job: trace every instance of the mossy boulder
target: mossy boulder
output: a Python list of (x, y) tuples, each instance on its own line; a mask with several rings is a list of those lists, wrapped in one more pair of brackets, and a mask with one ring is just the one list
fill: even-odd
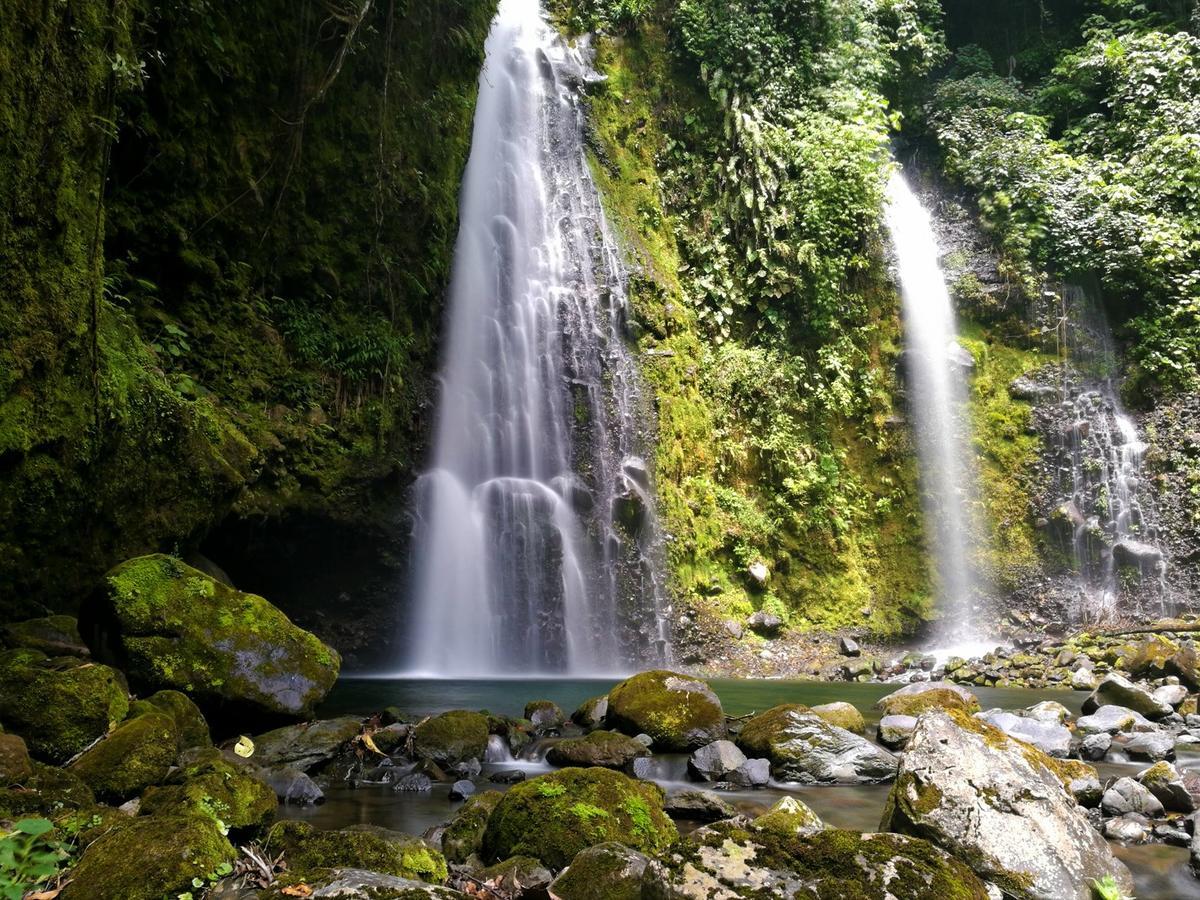
[(15, 818), (32, 815), (52, 816), (66, 811), (90, 808), (95, 805), (95, 798), (90, 788), (80, 779), (68, 770), (33, 761), (31, 765), (32, 773), (15, 786), (0, 788), (0, 819)]
[(133, 685), (145, 690), (173, 689), (185, 692), (204, 709), (238, 717), (308, 717), (335, 682), (341, 662), (338, 654), (311, 634), (296, 626), (280, 611), (260, 596), (241, 592), (172, 557), (158, 554), (131, 559), (108, 572), (100, 589), (85, 602), (80, 611), (80, 627), (94, 654), (126, 671)]
[(541, 732), (556, 729), (562, 726), (565, 720), (564, 713), (558, 705), (548, 700), (535, 700), (526, 704), (524, 710), (523, 717), (531, 723), (534, 729)]
[(118, 804), (138, 795), (149, 786), (162, 783), (178, 757), (179, 733), (173, 717), (160, 712), (151, 712), (126, 721), (72, 764), (71, 771), (88, 784), (100, 799)]
[(546, 758), (552, 765), (586, 767), (596, 766), (613, 769), (623, 769), (635, 759), (651, 755), (649, 749), (643, 744), (625, 735), (607, 731), (594, 731), (583, 737), (560, 740), (547, 750)]
[(90, 652), (80, 636), (77, 620), (73, 616), (61, 615), (45, 617), (7, 624), (0, 628), (0, 636), (7, 647), (35, 649), (51, 656), (68, 656), (88, 657)]
[(129, 714), (131, 718), (152, 712), (159, 712), (171, 716), (177, 728), (180, 749), (212, 746), (211, 738), (207, 722), (197, 705), (179, 691), (163, 690), (155, 693), (147, 698), (134, 701), (131, 705)]
[(902, 715), (915, 717), (931, 709), (957, 709), (970, 713), (979, 712), (979, 702), (973, 693), (960, 686), (944, 682), (918, 682), (900, 689), (880, 699), (876, 704), (876, 708), (882, 711), (883, 715)]
[(782, 835), (802, 835), (811, 834), (824, 829), (825, 825), (813, 810), (797, 798), (786, 796), (778, 801), (765, 813), (755, 818), (750, 825), (752, 831), (770, 831)]
[(490, 817), (484, 837), (483, 849), (485, 860), (496, 861), (522, 854), (540, 859), (553, 870), (562, 870), (581, 849), (613, 840), (637, 850), (654, 853), (667, 849), (677, 838), (676, 828), (663, 809), (663, 790), (651, 783), (637, 781), (611, 770), (599, 768), (568, 768), (515, 785), (499, 802)]
[(644, 854), (618, 843), (608, 842), (585, 849), (575, 856), (568, 867), (551, 883), (551, 895), (559, 900), (642, 900), (645, 875), (650, 859)]
[(802, 705), (784, 704), (765, 711), (747, 722), (738, 736), (737, 744), (750, 758), (767, 758), (770, 762), (772, 771), (778, 778), (806, 783), (876, 783), (890, 781), (895, 775), (897, 760), (891, 753), (858, 735), (829, 724)]
[(854, 898), (858, 900), (983, 900), (989, 896), (983, 882), (962, 863), (924, 840), (897, 834), (868, 834), (831, 828), (810, 834), (784, 833), (772, 829), (750, 830), (734, 820), (703, 827), (678, 846), (670, 857), (653, 863), (645, 878), (658, 885), (659, 896), (744, 898), (783, 897)]
[(662, 751), (687, 752), (726, 737), (726, 722), (720, 700), (705, 682), (691, 677), (667, 671), (658, 670), (638, 674), (620, 683), (609, 692), (605, 725), (630, 735), (644, 733), (653, 738), (655, 748)]
[(72, 872), (70, 880), (60, 895), (60, 900), (97, 900), (101, 898), (120, 898), (124, 900), (161, 900), (193, 889), (193, 879), (214, 877), (222, 864), (231, 864), (237, 856), (235, 850), (211, 818), (191, 815), (143, 816), (103, 836), (89, 846)]
[(125, 718), (129, 707), (127, 690), (119, 673), (108, 666), (86, 663), (74, 658), (50, 658), (38, 650), (16, 649), (0, 653), (0, 720), (7, 730), (24, 738), (32, 755), (47, 762), (62, 763), (78, 753)]
[(812, 713), (830, 724), (859, 735), (865, 734), (866, 724), (861, 712), (853, 705), (844, 701), (838, 701), (811, 707), (810, 709)]
[(455, 710), (432, 717), (421, 723), (414, 729), (413, 752), (420, 759), (434, 762), (443, 767), (449, 767), (470, 759), (483, 759), (487, 746), (489, 731), (488, 717), (480, 713), (463, 710)]
[(484, 837), (491, 814), (502, 798), (501, 792), (492, 790), (478, 794), (468, 799), (458, 811), (443, 833), (442, 850), (447, 860), (454, 864), (465, 864), (471, 857), (480, 854), (482, 850)]
[(928, 712), (919, 718), (902, 759), (897, 780), (888, 798), (881, 828), (929, 839), (971, 867), (981, 877), (998, 885), (1007, 897), (1089, 900), (1092, 882), (1112, 875), (1123, 894), (1132, 894), (1132, 879), (1066, 787), (1064, 763), (959, 710)]
[(589, 730), (601, 727), (604, 722), (608, 707), (608, 695), (602, 695), (585, 701), (571, 714), (571, 721), (585, 730)]
[(264, 782), (222, 759), (214, 753), (211, 757), (186, 767), (178, 774), (179, 782), (147, 789), (142, 797), (141, 812), (151, 814), (179, 811), (209, 816), (230, 829), (256, 829), (268, 824), (274, 817), (278, 804), (274, 790)]
[(337, 868), (360, 869), (435, 884), (443, 884), (449, 875), (443, 854), (418, 838), (374, 826), (355, 826), (335, 831), (321, 831), (306, 823), (290, 821), (276, 824), (270, 831), (269, 842), (272, 847), (281, 847), (285, 852), (291, 872), (299, 874)]

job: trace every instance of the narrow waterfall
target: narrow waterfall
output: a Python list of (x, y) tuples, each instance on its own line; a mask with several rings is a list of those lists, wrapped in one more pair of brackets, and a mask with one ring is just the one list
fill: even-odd
[(453, 267), (433, 465), (418, 481), (414, 565), (415, 619), (408, 633), (408, 667), (420, 673), (464, 676), (510, 673), (612, 673), (663, 660), (667, 645), (661, 535), (656, 522), (648, 467), (650, 411), (627, 342), (626, 274), (587, 163), (581, 90), (595, 78), (585, 42), (569, 47), (546, 22), (538, 0), (502, 0), (486, 47), (470, 154), (460, 197), (460, 228)]
[(1057, 331), (1068, 362), (1062, 366), (1058, 410), (1047, 411), (1059, 440), (1054, 459), (1059, 497), (1055, 518), (1075, 563), (1079, 587), (1071, 613), (1076, 621), (1091, 623), (1115, 619), (1123, 614), (1162, 615), (1174, 612), (1166, 585), (1166, 561), (1158, 542), (1158, 525), (1153, 493), (1141, 471), (1147, 445), (1140, 438), (1133, 420), (1123, 410), (1114, 381), (1118, 369), (1116, 349), (1103, 310), (1085, 290), (1072, 284), (1060, 287)]
[(902, 299), (906, 388), (917, 442), (919, 469), (927, 527), (927, 542), (935, 563), (938, 607), (943, 616), (938, 641), (945, 644), (968, 644), (975, 638), (970, 607), (979, 583), (971, 558), (976, 545), (970, 506), (974, 492), (966, 411), (966, 379), (974, 361), (957, 342), (955, 314), (939, 260), (939, 253), (930, 217), (899, 170), (892, 175), (887, 187), (885, 219), (895, 253)]

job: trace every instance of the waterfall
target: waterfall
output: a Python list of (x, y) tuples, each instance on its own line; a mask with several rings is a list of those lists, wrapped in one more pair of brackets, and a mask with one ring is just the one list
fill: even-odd
[[(1132, 419), (1124, 412), (1113, 380), (1118, 369), (1116, 348), (1101, 306), (1078, 285), (1063, 285), (1058, 293), (1058, 335), (1070, 363), (1062, 365), (1058, 409), (1052, 412), (1052, 432), (1058, 439), (1054, 453), (1059, 499), (1055, 514), (1060, 533), (1066, 534), (1077, 574), (1077, 591), (1071, 614), (1076, 621), (1092, 623), (1114, 619), (1122, 614), (1164, 615), (1174, 611), (1166, 584), (1166, 561), (1158, 543), (1158, 524), (1153, 494), (1141, 471), (1146, 448)], [(1137, 575), (1133, 581), (1121, 577), (1123, 572)]]
[(938, 605), (943, 617), (939, 642), (961, 644), (972, 642), (971, 603), (979, 584), (971, 559), (975, 546), (975, 531), (969, 509), (974, 494), (969, 440), (967, 431), (965, 383), (974, 361), (958, 343), (954, 309), (939, 261), (939, 253), (930, 216), (898, 170), (891, 177), (886, 192), (885, 222), (893, 244), (902, 298), (906, 389), (913, 418), (929, 547), (934, 560)]
[(648, 467), (650, 411), (627, 342), (626, 272), (588, 168), (581, 89), (596, 78), (585, 41), (569, 47), (548, 24), (537, 0), (502, 0), (486, 46), (469, 157), (460, 196), (460, 228), (454, 258), (432, 468), (417, 480), (414, 542), (414, 621), (406, 636), (409, 667), (424, 674), (469, 676), (505, 673), (611, 673), (662, 661), (667, 647), (661, 535), (656, 522)]

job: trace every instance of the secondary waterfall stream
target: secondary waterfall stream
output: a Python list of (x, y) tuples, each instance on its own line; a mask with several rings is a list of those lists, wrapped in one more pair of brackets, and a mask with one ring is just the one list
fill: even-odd
[(626, 273), (587, 164), (581, 89), (593, 78), (586, 42), (569, 47), (547, 23), (537, 0), (502, 0), (485, 50), (470, 154), (460, 197), (460, 225), (451, 282), (444, 362), (432, 468), (418, 480), (414, 563), (415, 619), (408, 633), (408, 666), (417, 672), (450, 676), (561, 672), (614, 672), (661, 661), (667, 647), (660, 541), (647, 465), (649, 411), (627, 343)]
[(903, 304), (906, 386), (916, 439), (929, 549), (933, 558), (937, 584), (938, 607), (943, 615), (939, 643), (963, 645), (978, 639), (972, 630), (971, 603), (979, 583), (971, 560), (976, 534), (969, 508), (973, 493), (970, 448), (966, 422), (966, 376), (972, 360), (959, 344), (952, 301), (939, 262), (939, 252), (930, 216), (899, 170), (891, 176), (886, 193), (885, 221), (894, 247)]

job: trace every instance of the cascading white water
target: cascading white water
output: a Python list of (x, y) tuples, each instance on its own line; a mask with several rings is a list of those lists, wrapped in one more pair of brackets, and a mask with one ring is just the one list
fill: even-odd
[(414, 537), (415, 613), (407, 662), (413, 670), (436, 675), (488, 675), (506, 672), (610, 672), (661, 660), (666, 648), (660, 540), (644, 458), (647, 413), (636, 368), (626, 346), (626, 274), (588, 168), (580, 90), (597, 75), (590, 69), (585, 42), (569, 48), (546, 22), (537, 0), (501, 0), (487, 45), (474, 122), (473, 142), (462, 188), (433, 466), (417, 483), (417, 525)]
[(966, 421), (966, 378), (973, 361), (958, 343), (954, 309), (939, 261), (939, 252), (930, 216), (898, 170), (889, 179), (886, 196), (885, 220), (894, 249), (903, 304), (906, 386), (917, 443), (919, 472), (927, 524), (927, 541), (935, 563), (939, 608), (943, 615), (939, 643), (968, 644), (977, 639), (971, 624), (971, 602), (979, 584), (971, 558), (975, 532), (969, 507), (973, 496), (971, 459)]

